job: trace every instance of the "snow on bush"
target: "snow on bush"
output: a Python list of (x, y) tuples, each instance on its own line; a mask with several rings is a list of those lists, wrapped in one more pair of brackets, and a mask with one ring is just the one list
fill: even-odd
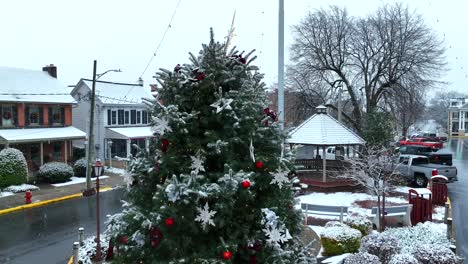
[(368, 253), (364, 252), (360, 252), (348, 256), (343, 260), (343, 264), (381, 264), (381, 263), (378, 257)]
[(13, 148), (6, 148), (0, 151), (0, 189), (12, 185), (17, 185), (21, 184), (26, 183), (28, 173), (26, 160), (22, 152), (17, 149)]
[[(96, 253), (96, 247), (95, 236), (94, 236), (86, 238), (83, 242), (84, 244), (79, 248), (78, 259), (78, 263), (83, 264), (93, 264), (92, 259), (95, 257)], [(100, 238), (101, 248), (101, 254), (103, 259), (105, 259), (107, 251), (108, 246), (108, 242), (105, 237), (101, 236)], [(103, 264), (107, 262), (102, 262)]]
[(10, 186), (2, 190), (4, 191), (16, 193), (30, 191), (35, 191), (40, 189), (40, 188), (34, 185), (26, 184), (22, 184), (20, 185), (16, 185)]
[(419, 247), (423, 245), (429, 245), (440, 246), (449, 249), (450, 243), (446, 237), (446, 233), (442, 230), (438, 228), (437, 224), (430, 222), (426, 222), (424, 223), (420, 223), (412, 227), (390, 228), (386, 230), (381, 234), (394, 237), (398, 240), (401, 247), (401, 252), (406, 253), (413, 254), (417, 249)]
[(349, 226), (345, 224), (338, 221), (330, 221), (326, 223), (324, 227), (326, 228), (333, 227), (349, 227)]
[(415, 258), (422, 264), (456, 264), (463, 263), (462, 259), (455, 255), (449, 248), (439, 245), (435, 245), (425, 244), (417, 247), (414, 253)]
[(75, 162), (73, 166), (74, 176), (79, 177), (86, 177), (86, 173), (87, 161), (85, 158), (81, 158)]
[(358, 251), (360, 245), (361, 233), (360, 231), (351, 228), (347, 226), (333, 226), (331, 227), (325, 227), (321, 233), (321, 239), (323, 250), (322, 255), (326, 256), (330, 256), (339, 255), (345, 253), (353, 253)]
[(367, 216), (357, 213), (353, 213), (346, 218), (344, 222), (346, 224), (352, 228), (359, 230), (362, 234), (364, 236), (368, 235), (373, 229), (373, 227), (372, 223), (368, 218)]
[(361, 243), (360, 252), (366, 252), (370, 254), (374, 255), (378, 257), (382, 263), (388, 263), (392, 259), (394, 255), (400, 253), (401, 249), (399, 242), (396, 238), (391, 236), (384, 233), (378, 233), (376, 234), (372, 234), (362, 238)]
[(387, 263), (389, 264), (419, 264), (418, 260), (413, 256), (409, 254), (396, 254), (398, 255), (394, 255), (392, 259)]
[(73, 168), (65, 163), (59, 162), (51, 162), (45, 164), (40, 167), (37, 177), (42, 181), (50, 183), (59, 183), (69, 181), (73, 175)]

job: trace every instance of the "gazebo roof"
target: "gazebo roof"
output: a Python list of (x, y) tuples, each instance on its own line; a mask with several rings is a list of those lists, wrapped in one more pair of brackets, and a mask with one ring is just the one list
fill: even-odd
[(324, 110), (324, 106), (317, 107), (318, 112), (305, 121), (289, 133), (289, 138), (285, 141), (292, 144), (315, 145), (330, 146), (339, 145), (361, 145), (366, 143), (361, 137), (334, 118), (328, 115)]

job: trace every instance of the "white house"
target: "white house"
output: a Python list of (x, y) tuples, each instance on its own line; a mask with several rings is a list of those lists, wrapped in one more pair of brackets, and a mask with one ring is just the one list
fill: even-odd
[(450, 99), (449, 113), (448, 118), (448, 128), (449, 136), (465, 136), (466, 127), (468, 127), (468, 97), (463, 98), (456, 98)]
[[(136, 153), (136, 149), (132, 146), (135, 144), (144, 148), (149, 146), (149, 141), (153, 136), (150, 126), (150, 119), (147, 107), (143, 102), (143, 98), (149, 99), (153, 98), (149, 88), (146, 88), (139, 84), (118, 83), (101, 81), (96, 81), (96, 102), (94, 122), (95, 157), (106, 161), (111, 156), (114, 160), (115, 156), (125, 158)], [(90, 97), (92, 85), (92, 80), (86, 79), (81, 79), (70, 93), (78, 103), (73, 112), (73, 125), (85, 131), (89, 131), (90, 107)], [(84, 147), (86, 142), (82, 141), (77, 147)]]

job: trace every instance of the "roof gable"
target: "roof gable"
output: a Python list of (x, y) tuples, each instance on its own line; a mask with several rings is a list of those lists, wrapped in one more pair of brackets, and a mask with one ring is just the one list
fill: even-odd
[[(107, 104), (111, 105), (116, 104), (143, 104), (143, 98), (149, 99), (153, 98), (149, 88), (136, 84), (119, 83), (100, 81), (96, 81), (96, 96), (103, 104)], [(90, 91), (92, 87), (92, 80), (86, 79), (81, 79), (79, 83), (72, 92), (72, 95), (80, 85), (80, 83), (86, 86)]]
[(319, 113), (312, 116), (290, 132), (287, 141), (287, 143), (310, 145), (325, 145), (329, 146), (334, 145), (344, 145), (365, 144), (365, 141), (361, 137), (338, 121), (327, 114), (323, 114)]
[(51, 103), (74, 103), (75, 101), (71, 95), (69, 94), (67, 86), (63, 84), (55, 78), (51, 77), (48, 73), (41, 70), (32, 70), (4, 67), (0, 67), (0, 101), (17, 102), (28, 102)]

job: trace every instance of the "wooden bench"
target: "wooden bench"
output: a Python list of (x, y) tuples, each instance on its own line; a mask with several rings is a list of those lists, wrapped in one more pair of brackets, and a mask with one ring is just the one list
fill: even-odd
[(334, 216), (339, 216), (340, 222), (343, 222), (343, 215), (344, 215), (348, 213), (348, 207), (344, 206), (334, 206), (318, 205), (305, 203), (301, 203), (301, 208), (304, 212), (305, 218), (305, 223), (307, 226), (307, 219), (309, 214), (321, 215)]
[[(395, 206), (386, 206), (385, 209), (385, 217), (402, 217), (402, 221), (404, 225), (409, 226), (411, 226), (411, 216), (412, 206), (410, 203), (409, 205)], [(377, 207), (372, 207), (371, 212), (371, 220), (373, 224), (375, 224), (376, 228), (379, 229), (380, 227), (379, 208)]]

